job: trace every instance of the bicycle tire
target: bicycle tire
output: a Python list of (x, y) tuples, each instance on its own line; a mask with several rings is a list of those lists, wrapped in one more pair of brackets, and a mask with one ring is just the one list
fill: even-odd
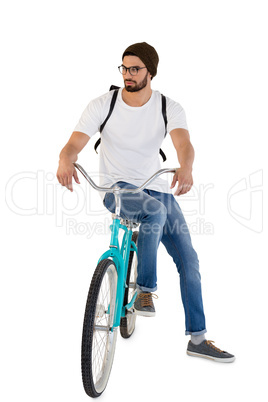
[[(135, 251), (130, 251), (126, 283), (127, 286), (125, 290), (124, 301), (124, 306), (131, 301), (133, 294), (136, 288), (137, 272), (137, 255)], [(136, 317), (136, 313), (134, 307), (130, 308), (132, 309), (126, 311), (126, 317), (122, 317), (120, 321), (120, 333), (122, 337), (126, 339), (130, 337), (133, 333), (135, 329)], [(139, 231), (135, 231), (132, 235), (132, 241), (137, 245)]]
[(83, 326), (81, 357), (82, 380), (86, 394), (92, 397), (99, 397), (106, 388), (110, 374), (114, 357), (117, 335), (117, 327), (111, 332), (115, 309), (117, 281), (117, 272), (116, 267), (113, 261), (108, 258), (99, 262), (94, 273), (89, 290), (85, 311)]

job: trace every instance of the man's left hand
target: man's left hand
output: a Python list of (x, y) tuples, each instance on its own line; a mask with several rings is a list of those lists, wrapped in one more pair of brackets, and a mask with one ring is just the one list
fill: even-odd
[(188, 192), (191, 188), (193, 184), (192, 170), (191, 169), (183, 168), (178, 168), (175, 173), (173, 177), (173, 180), (171, 184), (171, 189), (175, 187), (175, 186), (178, 181), (178, 186), (174, 194), (176, 196), (182, 195)]

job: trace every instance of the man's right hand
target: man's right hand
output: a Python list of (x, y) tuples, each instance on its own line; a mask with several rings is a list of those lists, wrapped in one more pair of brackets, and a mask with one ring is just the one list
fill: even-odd
[(75, 182), (79, 184), (80, 184), (80, 182), (78, 178), (77, 172), (72, 162), (68, 160), (64, 159), (59, 161), (59, 166), (57, 172), (57, 178), (59, 182), (62, 186), (64, 186), (72, 192), (73, 192), (73, 188), (72, 179), (74, 177)]
[(71, 136), (68, 142), (62, 150), (60, 154), (59, 167), (56, 175), (59, 182), (62, 186), (64, 186), (72, 192), (73, 191), (72, 178), (74, 177), (76, 183), (80, 184), (77, 174), (77, 172), (73, 164), (74, 161), (77, 161), (77, 157), (78, 153), (82, 150), (87, 143), (89, 141), (90, 137), (84, 133), (74, 131)]

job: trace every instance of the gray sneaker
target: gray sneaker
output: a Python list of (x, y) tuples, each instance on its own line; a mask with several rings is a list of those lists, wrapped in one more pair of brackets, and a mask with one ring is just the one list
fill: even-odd
[(213, 341), (205, 340), (201, 343), (202, 344), (196, 345), (190, 341), (189, 341), (187, 349), (187, 354), (191, 356), (206, 358), (217, 362), (230, 363), (234, 361), (235, 360), (235, 356), (226, 352), (221, 350), (212, 344)]
[(138, 315), (150, 317), (155, 316), (155, 311), (154, 304), (152, 299), (154, 298), (158, 298), (158, 296), (149, 292), (142, 292), (140, 293), (139, 293), (135, 301), (134, 306), (137, 315)]

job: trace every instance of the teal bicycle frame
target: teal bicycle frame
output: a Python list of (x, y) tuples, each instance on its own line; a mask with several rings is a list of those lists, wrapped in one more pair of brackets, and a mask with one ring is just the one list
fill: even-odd
[[(116, 267), (118, 276), (117, 283), (116, 303), (113, 326), (111, 330), (120, 325), (121, 317), (126, 317), (126, 310), (129, 310), (133, 305), (137, 296), (137, 291), (135, 291), (131, 301), (124, 307), (123, 302), (126, 286), (126, 281), (129, 258), (130, 252), (133, 251), (137, 254), (137, 249), (136, 245), (132, 240), (132, 227), (138, 225), (131, 221), (129, 221), (129, 225), (121, 224), (120, 209), (121, 211), (121, 193), (137, 193), (141, 191), (157, 177), (164, 173), (171, 172), (175, 173), (176, 169), (169, 169), (171, 168), (161, 169), (152, 176), (140, 187), (133, 189), (121, 189), (117, 186), (110, 188), (101, 187), (96, 185), (93, 181), (79, 164), (74, 163), (74, 165), (82, 174), (95, 190), (106, 192), (111, 192), (114, 194), (116, 202), (115, 214), (112, 225), (110, 226), (111, 232), (110, 249), (101, 256), (98, 262), (105, 259), (112, 259)], [(119, 230), (124, 229), (124, 234), (121, 245), (119, 243)]]
[[(118, 278), (117, 283), (116, 302), (113, 326), (111, 330), (116, 327), (120, 325), (120, 321), (122, 317), (125, 317), (126, 313), (126, 309), (130, 309), (133, 305), (137, 296), (137, 292), (136, 290), (131, 300), (128, 304), (124, 306), (123, 302), (126, 286), (126, 279), (129, 259), (130, 251), (133, 251), (137, 253), (137, 249), (136, 245), (132, 240), (132, 229), (127, 227), (126, 225), (119, 223), (121, 222), (120, 218), (115, 217), (111, 226), (110, 224), (111, 233), (110, 250), (106, 251), (99, 259), (98, 264), (101, 260), (109, 258), (112, 259), (115, 264), (117, 270)], [(124, 230), (124, 235), (120, 246), (119, 239), (119, 232), (120, 228)]]

